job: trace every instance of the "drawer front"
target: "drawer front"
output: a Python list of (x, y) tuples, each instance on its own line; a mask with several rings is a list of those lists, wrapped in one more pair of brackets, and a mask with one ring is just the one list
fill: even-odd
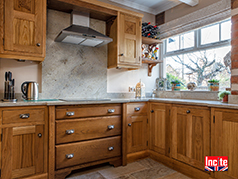
[(121, 105), (103, 105), (98, 106), (93, 106), (75, 107), (68, 107), (70, 106), (56, 108), (56, 119), (66, 119), (83, 117), (87, 117), (102, 116), (120, 115), (121, 113)]
[(33, 109), (13, 109), (3, 110), (2, 115), (3, 115), (2, 120), (3, 118), (3, 124), (18, 123), (35, 122), (42, 122), (44, 121), (45, 109), (43, 108), (38, 108)]
[(119, 135), (121, 134), (121, 130), (122, 126), (121, 121), (121, 116), (109, 116), (105, 117), (85, 118), (78, 119), (66, 120), (60, 120), (56, 121), (56, 144), (71, 142), (79, 141), (84, 140), (93, 139), (112, 136)]
[(56, 169), (60, 169), (63, 168), (91, 162), (104, 159), (121, 156), (121, 137), (117, 136), (119, 137), (113, 137), (101, 139), (75, 143), (56, 146)]
[(127, 105), (127, 114), (130, 115), (147, 115), (147, 104), (145, 103), (130, 103), (128, 104)]

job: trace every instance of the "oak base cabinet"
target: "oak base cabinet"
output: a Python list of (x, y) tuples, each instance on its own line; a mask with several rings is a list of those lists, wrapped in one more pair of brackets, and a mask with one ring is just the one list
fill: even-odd
[(222, 172), (215, 172), (215, 177), (218, 179), (234, 179), (238, 178), (238, 168), (237, 164), (238, 160), (238, 152), (237, 154), (238, 148), (238, 110), (230, 110), (226, 109), (212, 108), (211, 113), (211, 127), (212, 131), (211, 140), (211, 148), (212, 156), (228, 156), (228, 171)]
[(210, 134), (210, 126), (211, 128), (210, 119), (210, 109), (206, 107), (193, 106), (183, 105), (177, 105), (172, 107), (171, 126), (172, 135), (171, 150), (171, 154), (172, 158), (176, 159), (199, 169), (204, 170), (204, 156), (210, 156), (211, 145)]

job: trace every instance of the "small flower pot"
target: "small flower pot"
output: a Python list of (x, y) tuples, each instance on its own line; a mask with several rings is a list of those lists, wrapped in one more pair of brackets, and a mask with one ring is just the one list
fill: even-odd
[(172, 91), (180, 91), (181, 87), (180, 83), (173, 83), (172, 86)]
[(222, 100), (222, 102), (227, 103), (228, 101), (228, 95), (225, 95)]
[(219, 83), (209, 83), (208, 86), (209, 91), (219, 91)]

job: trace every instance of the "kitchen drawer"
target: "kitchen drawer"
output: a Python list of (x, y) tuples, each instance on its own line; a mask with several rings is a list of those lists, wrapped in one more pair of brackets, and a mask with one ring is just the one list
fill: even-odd
[(109, 158), (121, 156), (121, 137), (117, 136), (119, 137), (113, 137), (101, 139), (82, 142), (73, 143), (69, 144), (59, 145), (56, 146), (56, 169), (60, 169), (63, 168), (77, 165), (91, 162)]
[(147, 115), (147, 104), (145, 103), (128, 103), (127, 106), (127, 114), (130, 115)]
[(115, 105), (95, 105), (81, 106), (83, 107), (77, 106), (78, 107), (72, 106), (74, 107), (68, 106), (61, 106), (56, 108), (56, 119), (62, 119), (73, 118), (86, 117), (103, 116), (120, 115), (121, 113), (121, 104), (117, 105), (113, 104)]
[(33, 109), (27, 108), (25, 109), (7, 109), (2, 111), (2, 116), (3, 124), (18, 123), (36, 122), (43, 122), (44, 120), (45, 112), (45, 108), (35, 108)]
[(84, 140), (93, 139), (112, 136), (119, 135), (121, 134), (121, 130), (122, 126), (121, 121), (121, 116), (108, 116), (104, 117), (84, 118), (76, 119), (64, 120), (60, 120), (56, 121), (56, 144), (63, 143), (79, 141)]

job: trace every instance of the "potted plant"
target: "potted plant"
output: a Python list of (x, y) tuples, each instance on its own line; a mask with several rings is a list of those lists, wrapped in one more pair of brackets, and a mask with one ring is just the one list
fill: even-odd
[(228, 95), (232, 94), (231, 93), (230, 91), (221, 91), (218, 95), (219, 99), (223, 100), (221, 101), (224, 102), (228, 102)]
[(176, 80), (171, 81), (172, 87), (172, 91), (180, 91), (181, 86), (182, 82), (181, 81), (176, 79)]
[(211, 80), (209, 80), (208, 83), (208, 87), (209, 91), (219, 91), (219, 80), (213, 79)]

